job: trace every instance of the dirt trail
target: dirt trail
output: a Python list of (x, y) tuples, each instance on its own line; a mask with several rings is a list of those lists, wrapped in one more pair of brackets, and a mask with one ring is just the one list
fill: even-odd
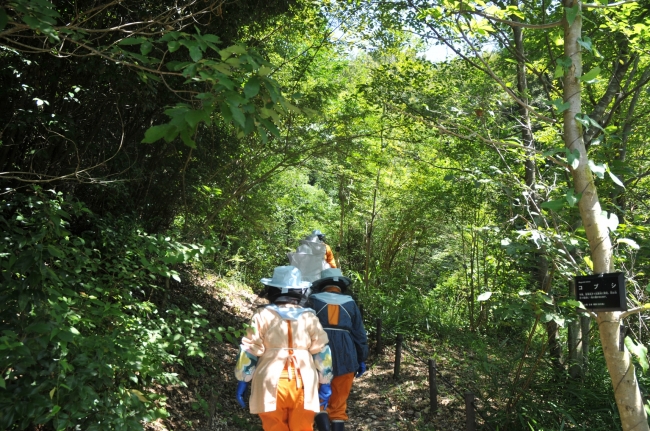
[[(429, 393), (427, 365), (407, 351), (403, 349), (400, 379), (394, 380), (393, 375), (395, 352), (391, 346), (385, 348), (381, 355), (371, 354), (367, 362), (368, 370), (362, 377), (355, 379), (348, 405), (349, 420), (345, 431), (406, 430), (465, 430), (464, 404), (441, 384), (438, 389), (439, 412), (433, 416), (429, 410)], [(258, 416), (250, 414), (239, 407), (234, 398), (236, 383), (233, 371), (238, 350), (238, 344), (213, 342), (203, 358), (187, 358), (183, 369), (175, 370), (188, 387), (161, 387), (156, 390), (168, 396), (166, 402), (170, 417), (147, 425), (147, 430), (164, 431), (168, 430), (179, 431), (191, 430), (206, 431), (262, 431)], [(241, 328), (243, 323), (248, 322), (257, 307), (265, 304), (246, 288), (220, 283), (218, 279), (203, 276), (192, 281), (191, 285), (172, 287), (171, 297), (183, 303), (199, 303), (208, 311), (208, 318), (213, 326)], [(416, 351), (426, 352), (424, 346), (408, 343)]]

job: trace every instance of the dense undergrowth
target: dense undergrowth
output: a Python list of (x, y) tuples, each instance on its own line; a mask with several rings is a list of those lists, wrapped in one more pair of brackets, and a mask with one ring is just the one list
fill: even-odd
[[(595, 324), (589, 335), (591, 348), (584, 377), (573, 378), (569, 377), (565, 337), (559, 341), (565, 346), (561, 366), (555, 364), (547, 351), (547, 334), (544, 325), (539, 324), (538, 316), (544, 316), (552, 310), (544, 294), (536, 292), (505, 297), (483, 308), (482, 319), (475, 331), (470, 331), (463, 317), (467, 312), (462, 295), (452, 296), (453, 290), (442, 284), (427, 292), (397, 286), (387, 293), (375, 292), (372, 296), (361, 295), (360, 299), (365, 311), (366, 328), (373, 334), (380, 318), (385, 342), (390, 344), (395, 342), (397, 334), (403, 334), (406, 343), (418, 342), (420, 359), (435, 358), (442, 371), (458, 370), (459, 379), (455, 381), (459, 392), (472, 391), (477, 398), (477, 405), (482, 414), (480, 420), (486, 419), (482, 429), (550, 431), (557, 430), (610, 430), (621, 429), (612, 388)], [(637, 363), (637, 374), (645, 392), (647, 376), (641, 364)], [(557, 312), (563, 313), (567, 323), (578, 316), (569, 306)]]
[[(191, 417), (212, 418), (216, 412), (243, 429), (256, 429), (229, 401), (230, 367), (220, 346), (229, 341), (233, 349), (247, 316), (243, 309), (229, 300), (245, 293), (254, 296), (251, 288), (239, 283), (235, 268), (222, 277), (213, 275), (214, 255), (210, 245), (187, 245), (167, 236), (151, 236), (138, 229), (135, 220), (96, 216), (83, 205), (56, 192), (35, 188), (28, 192), (3, 195), (0, 218), (4, 234), (0, 247), (3, 289), (0, 298), (0, 370), (0, 427), (7, 430), (28, 429), (139, 430), (148, 422), (187, 424), (178, 429), (192, 429)], [(486, 430), (612, 430), (620, 428), (608, 375), (595, 330), (590, 335), (592, 347), (588, 370), (583, 379), (569, 379), (566, 367), (556, 368), (545, 353), (546, 333), (534, 324), (539, 307), (524, 307), (521, 302), (505, 300), (484, 312), (484, 321), (471, 332), (463, 322), (464, 300), (443, 283), (426, 291), (393, 286), (393, 290), (370, 290), (357, 283), (356, 298), (364, 307), (366, 327), (374, 341), (377, 319), (382, 319), (384, 342), (389, 345), (400, 333), (417, 348), (422, 358), (435, 357), (442, 371), (457, 374), (455, 385), (476, 394)], [(639, 371), (643, 391), (649, 379)]]
[(213, 332), (218, 336), (218, 329), (208, 328), (204, 310), (199, 304), (183, 309), (174, 306), (156, 307), (150, 298), (170, 280), (179, 280), (178, 265), (191, 262), (210, 248), (183, 245), (164, 236), (150, 236), (136, 228), (133, 220), (95, 217), (81, 202), (65, 199), (61, 194), (36, 188), (31, 193), (13, 193), (3, 195), (0, 217), (3, 233), (0, 249), (3, 288), (0, 297), (0, 341), (2, 378), (0, 382), (0, 429), (29, 429), (42, 424), (46, 429), (123, 430), (141, 429), (143, 422), (167, 416), (163, 397), (147, 390), (153, 384), (182, 384), (175, 373), (167, 371), (170, 365), (182, 363), (182, 356), (204, 355), (200, 343)]

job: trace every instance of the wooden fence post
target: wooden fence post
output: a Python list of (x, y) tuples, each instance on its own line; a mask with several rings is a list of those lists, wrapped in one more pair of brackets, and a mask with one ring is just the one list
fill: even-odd
[(475, 431), (476, 429), (475, 412), (473, 402), (474, 404), (474, 394), (470, 392), (465, 393), (466, 415), (466, 431)]
[(399, 378), (400, 370), (401, 359), (402, 347), (403, 337), (402, 333), (397, 335), (396, 348), (394, 368), (394, 379), (398, 379)]
[(380, 318), (376, 318), (376, 353), (377, 355), (381, 354), (383, 350), (382, 341), (382, 322)]
[(435, 359), (428, 359), (429, 377), (429, 384), (430, 406), (430, 410), (431, 414), (437, 413), (438, 410), (437, 395), (438, 394), (437, 387), (435, 369)]

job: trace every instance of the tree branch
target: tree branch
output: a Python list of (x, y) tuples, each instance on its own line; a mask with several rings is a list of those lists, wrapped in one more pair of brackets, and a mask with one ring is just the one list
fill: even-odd
[(528, 24), (521, 22), (503, 19), (478, 11), (460, 11), (454, 13), (459, 14), (464, 14), (468, 13), (481, 16), (489, 20), (509, 25), (509, 26), (525, 28), (530, 29), (546, 29), (553, 28), (561, 26), (562, 22), (558, 21), (542, 24)]
[(644, 311), (648, 311), (648, 307), (642, 306), (641, 307), (637, 307), (627, 311), (623, 312), (620, 316), (620, 320), (622, 320), (631, 315), (638, 314), (639, 314)]
[(638, 0), (624, 0), (618, 2), (607, 4), (606, 5), (594, 3), (583, 3), (582, 6), (584, 8), (608, 8), (621, 6), (621, 5), (629, 3), (638, 3)]

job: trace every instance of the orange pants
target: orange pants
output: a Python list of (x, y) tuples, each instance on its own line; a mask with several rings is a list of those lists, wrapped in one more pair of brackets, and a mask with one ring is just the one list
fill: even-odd
[(283, 378), (279, 378), (277, 393), (276, 410), (272, 412), (259, 413), (264, 431), (313, 431), (314, 411), (304, 409), (304, 390), (302, 386), (298, 389), (297, 384), (299, 380), (294, 377), (293, 379)]
[(327, 410), (329, 415), (330, 420), (348, 420), (348, 416), (346, 412), (347, 406), (347, 401), (353, 383), (355, 372), (344, 374), (345, 375), (335, 376), (331, 382), (332, 395), (329, 401)]

